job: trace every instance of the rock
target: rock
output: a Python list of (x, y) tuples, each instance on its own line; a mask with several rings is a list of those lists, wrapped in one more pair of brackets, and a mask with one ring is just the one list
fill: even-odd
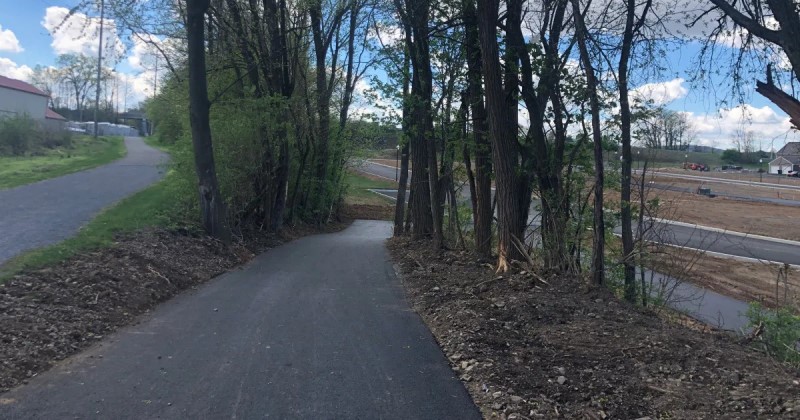
[(433, 287), (432, 290), (435, 291), (440, 291), (440, 289), (437, 285), (436, 287)]
[(510, 397), (510, 398), (513, 403), (520, 403), (523, 399), (523, 398), (519, 396), (514, 395)]
[(497, 391), (492, 394), (493, 398), (499, 398), (502, 394), (502, 392), (498, 391)]
[(568, 379), (564, 376), (559, 376), (557, 379), (557, 381), (559, 385), (563, 385), (567, 380)]
[(558, 367), (557, 369), (559, 374), (564, 376), (566, 371), (564, 367)]

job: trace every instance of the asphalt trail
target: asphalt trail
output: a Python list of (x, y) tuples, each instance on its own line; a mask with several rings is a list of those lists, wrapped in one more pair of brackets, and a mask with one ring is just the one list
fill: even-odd
[(139, 137), (127, 137), (124, 142), (128, 152), (126, 157), (103, 166), (6, 190), (0, 190), (0, 264), (25, 251), (59, 242), (73, 235), (104, 208), (152, 184), (162, 178), (167, 155), (147, 145)]
[(410, 309), (383, 242), (391, 235), (391, 223), (359, 220), (343, 232), (306, 237), (266, 252), (241, 269), (223, 275), (194, 292), (186, 293), (158, 307), (147, 319), (108, 338), (105, 342), (0, 397), (0, 418), (15, 419), (42, 418), (171, 418), (202, 419), (236, 418), (317, 419), (478, 419), (480, 415), (421, 319)]

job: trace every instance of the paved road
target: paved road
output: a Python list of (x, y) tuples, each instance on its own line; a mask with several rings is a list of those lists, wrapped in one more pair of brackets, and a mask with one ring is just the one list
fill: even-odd
[[(707, 230), (696, 228), (662, 223), (658, 223), (655, 230), (663, 232), (656, 236), (659, 240), (668, 244), (705, 250), (735, 256), (800, 265), (800, 246), (757, 238)], [(614, 233), (622, 232), (618, 227)]]
[(158, 307), (149, 318), (110, 337), (102, 344), (33, 379), (29, 384), (6, 393), (0, 401), (0, 419), (53, 418), (159, 418), (218, 419), (222, 418), (331, 419), (476, 419), (480, 417), (462, 384), (458, 381), (427, 328), (409, 307), (383, 244), (392, 231), (388, 222), (358, 221), (343, 232), (304, 238), (264, 253), (242, 269), (225, 274), (195, 292), (186, 293)]
[[(383, 178), (394, 181), (396, 180), (396, 168), (383, 165), (365, 160), (357, 163), (355, 167), (356, 170), (375, 176)], [(409, 171), (409, 177), (411, 172)]]
[(56, 243), (73, 235), (102, 209), (129, 195), (146, 187), (163, 177), (163, 164), (167, 158), (165, 154), (147, 145), (139, 138), (129, 137), (124, 139), (128, 152), (126, 157), (104, 166), (6, 190), (0, 190), (0, 264), (26, 250)]

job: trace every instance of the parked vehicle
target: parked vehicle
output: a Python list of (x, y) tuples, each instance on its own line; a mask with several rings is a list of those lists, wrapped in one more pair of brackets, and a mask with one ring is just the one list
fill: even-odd
[(792, 171), (788, 171), (787, 174), (788, 177), (800, 177), (800, 171), (790, 170)]

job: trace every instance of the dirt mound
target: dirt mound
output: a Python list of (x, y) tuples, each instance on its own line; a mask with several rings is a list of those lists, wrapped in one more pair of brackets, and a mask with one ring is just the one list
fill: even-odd
[(488, 267), (479, 264), (466, 254), (449, 251), (433, 258), (428, 245), (393, 239), (389, 246), (399, 264), (412, 304), (431, 329), (473, 398), (487, 418), (671, 418), (800, 418), (800, 372), (785, 367), (739, 343), (737, 338), (717, 333), (704, 333), (667, 322), (653, 314), (621, 302), (605, 290), (590, 290), (574, 279), (542, 279), (524, 272), (498, 278)]
[(393, 220), (394, 216), (394, 207), (389, 205), (351, 204), (347, 204), (342, 206), (340, 211), (340, 215), (345, 218), (351, 220), (359, 219), (368, 220)]

